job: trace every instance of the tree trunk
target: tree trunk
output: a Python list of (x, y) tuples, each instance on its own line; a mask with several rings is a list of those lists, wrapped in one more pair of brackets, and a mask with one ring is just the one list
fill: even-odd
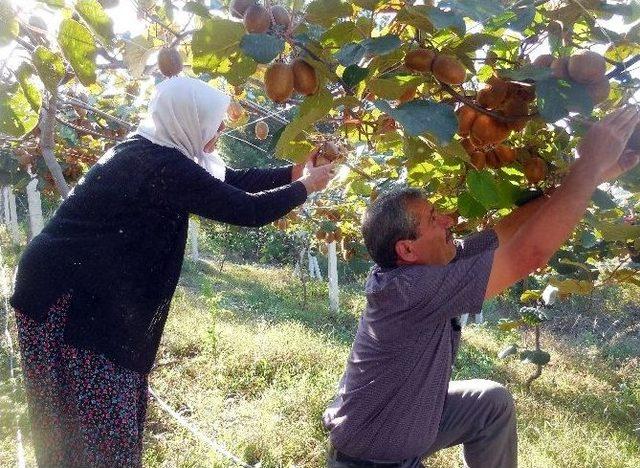
[(339, 309), (339, 293), (338, 276), (337, 263), (336, 242), (334, 241), (328, 244), (328, 270), (329, 292), (329, 302), (331, 311), (336, 313)]
[(191, 258), (194, 262), (199, 260), (198, 230), (198, 227), (196, 222), (192, 219), (189, 219), (188, 226), (189, 238), (191, 246)]
[(9, 187), (7, 186), (3, 186), (2, 189), (3, 220), (7, 227), (9, 226), (10, 220), (9, 196)]
[(15, 194), (13, 192), (10, 187), (6, 186), (4, 191), (5, 205), (5, 217), (11, 237), (14, 243), (19, 244), (20, 242), (20, 232), (17, 219), (17, 215)]
[(42, 230), (44, 225), (40, 192), (36, 189), (38, 180), (35, 176), (27, 186), (28, 209), (30, 225), (31, 239), (38, 235)]
[(321, 280), (323, 279), (321, 271), (318, 262), (317, 257), (309, 248), (308, 253), (308, 266), (309, 274), (310, 278), (315, 279)]
[(56, 96), (51, 94), (48, 103), (48, 110), (44, 105), (41, 107), (40, 124), (40, 129), (41, 133), (40, 140), (40, 145), (42, 149), (42, 153), (47, 167), (52, 175), (56, 187), (63, 198), (67, 197), (70, 191), (69, 187), (64, 178), (60, 165), (56, 159), (54, 153), (54, 129), (56, 105)]

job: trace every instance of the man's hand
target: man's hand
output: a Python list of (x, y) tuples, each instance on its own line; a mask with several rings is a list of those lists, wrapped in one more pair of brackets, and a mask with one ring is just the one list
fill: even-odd
[(602, 182), (610, 182), (632, 169), (640, 162), (640, 152), (627, 149), (622, 154), (616, 163), (610, 166), (603, 175)]
[(586, 165), (598, 176), (598, 180), (605, 181), (612, 179), (632, 168), (637, 162), (637, 154), (629, 153), (622, 154), (629, 139), (640, 119), (639, 109), (634, 106), (627, 106), (611, 113), (598, 122), (592, 125), (582, 139), (577, 149), (579, 157), (578, 164)]
[(527, 216), (521, 216), (514, 231), (507, 226), (497, 232), (501, 242), (495, 253), (490, 278), (485, 297), (491, 297), (499, 293), (536, 269), (546, 265), (549, 259), (567, 239), (584, 214), (595, 188), (606, 178), (620, 174), (637, 163), (637, 156), (633, 154), (622, 154), (629, 138), (640, 118), (635, 108), (625, 108), (612, 113), (591, 127), (583, 138), (578, 148), (579, 159), (574, 163), (562, 183), (546, 200), (536, 201), (538, 206), (532, 205), (527, 211)]

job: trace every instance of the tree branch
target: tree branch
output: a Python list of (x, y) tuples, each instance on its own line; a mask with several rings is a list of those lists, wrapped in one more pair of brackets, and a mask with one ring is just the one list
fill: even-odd
[(46, 108), (43, 104), (41, 108), (40, 121), (40, 144), (45, 162), (53, 178), (55, 184), (59, 192), (63, 198), (67, 197), (70, 191), (69, 187), (64, 178), (60, 165), (55, 157), (54, 150), (54, 127), (57, 99), (56, 94), (51, 94)]
[(640, 61), (640, 55), (636, 55), (636, 56), (631, 58), (625, 62), (618, 63), (613, 70), (605, 76), (609, 79), (619, 77), (631, 66), (636, 63)]

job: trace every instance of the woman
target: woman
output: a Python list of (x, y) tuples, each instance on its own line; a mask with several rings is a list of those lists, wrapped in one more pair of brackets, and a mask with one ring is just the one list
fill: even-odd
[(193, 78), (170, 78), (158, 86), (147, 116), (133, 136), (113, 148), (83, 177), (43, 230), (27, 247), (20, 260), (12, 302), (15, 312), (36, 456), (39, 466), (139, 466), (141, 462), (141, 441), (147, 401), (147, 376), (152, 366), (183, 261), (189, 213), (239, 226), (261, 226), (278, 219), (306, 200), (308, 193), (324, 188), (333, 174), (333, 165), (314, 167), (310, 164), (270, 169), (233, 170), (225, 167), (220, 157), (211, 153), (223, 127), (223, 118), (230, 101), (228, 96)]

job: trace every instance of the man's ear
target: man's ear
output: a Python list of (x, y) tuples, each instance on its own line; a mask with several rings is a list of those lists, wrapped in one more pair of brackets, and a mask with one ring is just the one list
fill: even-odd
[(412, 263), (416, 260), (416, 256), (413, 248), (412, 241), (404, 239), (396, 242), (395, 247), (395, 251), (398, 258), (398, 263), (403, 264)]

